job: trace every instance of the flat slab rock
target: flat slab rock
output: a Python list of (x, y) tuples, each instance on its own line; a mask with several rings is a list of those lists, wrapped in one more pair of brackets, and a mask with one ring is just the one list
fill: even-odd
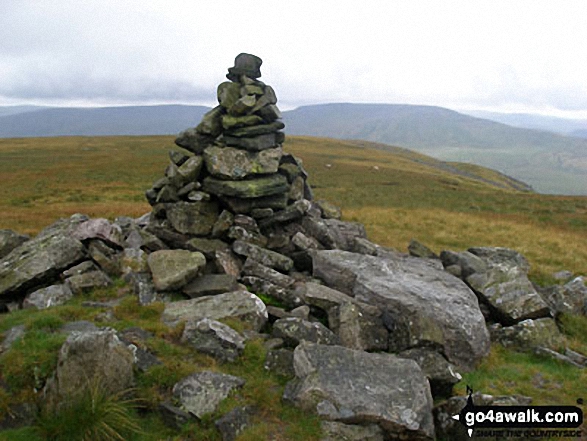
[(353, 424), (367, 424), (378, 423), (388, 437), (393, 439), (430, 440), (434, 439), (434, 429), (432, 413), (432, 399), (428, 382), (415, 361), (398, 358), (391, 354), (373, 354), (341, 347), (302, 343), (294, 350), (294, 367), (297, 378), (288, 384), (284, 394), (284, 398), (305, 410), (314, 412), (327, 420)]
[(401, 331), (408, 336), (408, 348), (430, 344), (441, 347), (448, 360), (463, 371), (470, 371), (488, 354), (490, 342), (488, 331), (475, 294), (459, 279), (447, 273), (425, 260), (398, 254), (386, 253), (379, 256), (369, 256), (336, 250), (318, 251), (314, 254), (314, 276), (322, 279), (331, 287), (339, 290), (362, 302), (380, 307), (384, 311), (391, 311), (397, 316), (403, 317)]
[(262, 328), (268, 319), (267, 309), (264, 303), (255, 295), (244, 290), (239, 290), (212, 296), (207, 296), (186, 300), (167, 303), (164, 311), (162, 315), (162, 321), (170, 326), (174, 326), (181, 321), (197, 320), (207, 318), (214, 320), (219, 320), (230, 317), (242, 320), (252, 325), (253, 328), (258, 331)]

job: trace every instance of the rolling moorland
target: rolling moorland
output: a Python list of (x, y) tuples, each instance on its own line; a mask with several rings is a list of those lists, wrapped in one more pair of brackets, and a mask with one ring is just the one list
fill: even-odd
[[(587, 195), (587, 140), (550, 132), (554, 128), (580, 135), (581, 121), (489, 114), (486, 120), (439, 107), (406, 105), (374, 104), (325, 104), (300, 107), (283, 113), (287, 134), (325, 137), (343, 139), (358, 139), (408, 148), (442, 160), (472, 163), (492, 168), (527, 183), (540, 193), (576, 195)], [(209, 108), (199, 106), (170, 106), (155, 106), (102, 108), (46, 108), (24, 107), (0, 108), (0, 137), (64, 136), (143, 135), (174, 134), (195, 124)], [(528, 124), (543, 130), (531, 130), (523, 127)], [(488, 120), (496, 119), (511, 125)]]
[[(525, 255), (531, 265), (530, 277), (537, 285), (555, 284), (552, 273), (567, 269), (576, 275), (585, 274), (587, 259), (587, 197), (543, 195), (527, 191), (521, 183), (497, 172), (469, 164), (446, 163), (405, 149), (367, 142), (291, 136), (287, 138), (284, 149), (303, 159), (317, 199), (325, 199), (342, 207), (344, 219), (364, 223), (371, 241), (404, 251), (411, 238), (416, 238), (438, 253), (446, 249), (458, 251), (474, 246), (499, 246), (513, 248)], [(174, 148), (171, 136), (143, 137), (81, 137), (0, 139), (0, 228), (9, 228), (22, 233), (35, 234), (58, 218), (81, 212), (93, 217), (139, 216), (150, 210), (143, 192), (160, 176), (167, 161), (167, 151)], [(574, 404), (587, 381), (587, 372), (534, 355), (517, 353), (495, 346), (490, 355), (477, 371), (466, 375), (458, 388), (462, 394), (467, 383), (476, 390), (491, 394), (524, 394), (534, 398), (534, 404)], [(279, 402), (283, 385), (279, 378), (263, 373), (260, 347), (248, 347), (242, 362), (227, 367), (231, 373), (246, 376), (249, 383), (245, 392), (247, 404), (261, 405), (266, 417), (242, 439), (264, 439), (269, 434), (280, 433), (279, 439), (320, 439), (316, 420)], [(196, 365), (210, 367), (209, 359), (188, 360), (185, 353), (166, 344), (167, 335), (159, 329), (153, 329), (158, 335), (154, 342), (158, 355), (165, 360), (165, 369), (142, 378), (139, 393), (148, 404), (157, 400), (157, 384), (168, 384)], [(54, 326), (69, 316), (93, 320), (95, 316), (83, 311), (77, 302), (51, 312), (33, 313), (25, 311), (0, 318), (0, 333), (17, 323), (25, 323), (34, 331), (42, 333), (43, 326)], [(138, 323), (153, 328), (158, 306), (141, 310), (131, 302), (124, 302), (116, 313), (122, 317), (119, 327)], [(564, 318), (569, 347), (587, 354), (587, 324), (584, 319)], [(27, 353), (23, 347), (21, 357), (9, 360), (11, 375), (19, 376), (18, 368), (32, 368), (44, 352)], [(135, 439), (157, 439), (167, 433), (159, 421), (140, 421), (150, 434)], [(214, 439), (212, 421), (205, 421), (199, 426), (186, 429), (198, 434), (195, 439)], [(125, 287), (119, 283), (114, 290), (88, 294), (89, 300), (120, 296)], [(12, 432), (9, 439), (36, 439), (30, 430)], [(0, 396), (0, 410), (14, 396)], [(41, 367), (50, 369), (55, 360), (49, 356)], [(22, 374), (23, 387), (28, 386), (29, 376)]]

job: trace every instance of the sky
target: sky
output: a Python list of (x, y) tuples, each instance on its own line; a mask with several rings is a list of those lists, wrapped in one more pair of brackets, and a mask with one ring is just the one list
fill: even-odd
[(456, 109), (536, 113), (587, 119), (587, 31), (584, 1), (492, 0), (437, 1), (409, 0), (257, 0), (253, 2), (230, 0), (191, 1), (151, 0), (0, 0), (0, 105), (98, 106), (178, 103), (216, 105), (216, 88), (240, 52), (253, 53), (263, 59), (261, 80), (275, 88), (282, 111), (309, 104), (340, 102), (436, 105)]

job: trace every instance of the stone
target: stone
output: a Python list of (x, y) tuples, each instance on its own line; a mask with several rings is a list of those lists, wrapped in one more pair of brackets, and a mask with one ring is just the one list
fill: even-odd
[(191, 251), (196, 251), (201, 252), (205, 256), (208, 261), (214, 258), (216, 251), (221, 250), (228, 250), (229, 248), (228, 244), (221, 240), (217, 239), (211, 239), (198, 237), (189, 240), (186, 244), (186, 248)]
[(424, 374), (429, 379), (432, 395), (435, 399), (442, 397), (447, 398), (452, 395), (453, 386), (461, 380), (462, 376), (457, 372), (456, 368), (449, 363), (441, 354), (428, 348), (413, 348), (398, 354), (399, 357), (411, 359), (415, 361), (419, 366)]
[(559, 271), (553, 274), (553, 277), (555, 280), (564, 282), (568, 281), (573, 277), (573, 273), (572, 272), (567, 270), (562, 270), (564, 271)]
[(207, 371), (191, 374), (174, 385), (173, 390), (173, 394), (180, 404), (180, 409), (193, 415), (200, 419), (204, 416), (215, 411), (221, 402), (228, 397), (234, 389), (242, 387), (245, 383), (244, 379), (230, 375)]
[(415, 239), (411, 239), (411, 240), (408, 246), (408, 251), (411, 256), (423, 258), (430, 258), (435, 259), (440, 258), (435, 253), (426, 246)]
[[(250, 126), (254, 126), (262, 123), (263, 120), (260, 116), (254, 115), (234, 116), (231, 114), (222, 116), (222, 124), (226, 134), (231, 130), (236, 130), (239, 128)], [(244, 97), (246, 98), (239, 99), (232, 108), (231, 110), (240, 107), (244, 113), (245, 111), (246, 113), (247, 107), (241, 103), (249, 103), (249, 105), (252, 100), (253, 105), (255, 101), (254, 97)]]
[(470, 371), (489, 353), (489, 335), (475, 295), (462, 281), (437, 268), (427, 260), (390, 253), (379, 256), (368, 256), (337, 250), (327, 250), (314, 252), (314, 276), (323, 279), (327, 285), (353, 297), (358, 301), (379, 307), (383, 311), (389, 311), (402, 319), (397, 323), (399, 330), (409, 337), (406, 348), (431, 344), (440, 348), (450, 361), (463, 371)]
[(76, 275), (79, 275), (87, 272), (94, 271), (98, 271), (99, 269), (93, 261), (87, 260), (89, 261), (84, 261), (78, 264), (73, 266), (62, 273), (62, 276), (66, 278)]
[(551, 287), (540, 289), (538, 292), (548, 305), (553, 315), (564, 313), (564, 314), (587, 315), (587, 288), (584, 277), (578, 277), (562, 285), (556, 285)]
[(270, 123), (282, 118), (283, 115), (277, 106), (273, 104), (269, 104), (262, 107), (255, 112), (262, 117), (265, 122)]
[(175, 140), (176, 145), (198, 155), (200, 155), (204, 150), (204, 149), (213, 144), (216, 137), (215, 136), (202, 134), (197, 132), (195, 128), (190, 128), (180, 133)]
[(266, 266), (280, 271), (287, 272), (293, 268), (293, 261), (288, 257), (273, 251), (265, 249), (253, 244), (238, 240), (232, 244), (233, 251), (237, 254), (248, 257)]
[(0, 259), (4, 258), (7, 255), (13, 250), (21, 245), (26, 241), (30, 240), (30, 237), (26, 235), (22, 235), (11, 230), (5, 229), (0, 230)]
[(289, 223), (303, 217), (305, 213), (309, 210), (310, 206), (310, 202), (306, 200), (298, 200), (293, 203), (282, 210), (278, 211), (272, 216), (262, 220), (259, 223), (261, 228), (266, 228), (273, 225), (283, 223)]
[(201, 121), (196, 128), (196, 132), (200, 134), (209, 136), (214, 138), (218, 136), (222, 133), (222, 116), (224, 113), (222, 106), (217, 106), (208, 112), (203, 116)]
[(169, 203), (176, 202), (180, 199), (177, 193), (177, 189), (171, 185), (165, 185), (159, 192), (156, 197), (155, 203)]
[(241, 260), (229, 249), (227, 250), (216, 250), (214, 254), (214, 263), (218, 272), (223, 274), (227, 274), (238, 278), (241, 272), (242, 264)]
[(109, 245), (119, 248), (123, 248), (124, 237), (121, 229), (118, 225), (110, 223), (107, 219), (101, 218), (94, 219), (90, 219), (78, 225), (72, 232), (72, 237), (81, 241), (89, 239), (99, 239), (105, 242)]
[(345, 302), (328, 311), (329, 326), (338, 337), (341, 345), (353, 349), (368, 351), (386, 351), (388, 348), (389, 333), (385, 327), (382, 320), (380, 311), (374, 314), (369, 314), (369, 308), (362, 307), (352, 302)]
[(229, 73), (227, 75), (228, 79), (235, 82), (239, 80), (241, 76), (244, 76), (253, 79), (261, 77), (260, 67), (262, 64), (262, 59), (252, 54), (242, 53), (235, 58), (234, 66), (228, 69)]
[(252, 276), (260, 278), (273, 284), (286, 289), (292, 287), (295, 281), (294, 279), (258, 262), (253, 258), (247, 258), (243, 267), (242, 268), (242, 274), (245, 276)]
[(227, 210), (223, 210), (218, 217), (212, 229), (212, 237), (217, 238), (222, 237), (226, 233), (227, 233), (229, 229), (232, 225), (234, 221), (234, 216), (231, 212)]
[(220, 433), (223, 441), (235, 441), (240, 434), (252, 424), (251, 420), (254, 413), (254, 409), (248, 405), (243, 407), (237, 407), (228, 412), (219, 419), (214, 422), (215, 426)]
[(321, 426), (324, 435), (321, 439), (321, 441), (384, 441), (384, 431), (376, 424), (371, 424), (362, 426), (329, 421), (322, 421)]
[(134, 359), (132, 351), (117, 337), (115, 330), (108, 329), (88, 332), (72, 332), (60, 349), (56, 371), (45, 387), (45, 395), (48, 401), (58, 402), (69, 399), (96, 381), (102, 393), (115, 394), (126, 390), (134, 384), (133, 367)]
[(224, 136), (224, 141), (228, 146), (240, 148), (251, 151), (259, 151), (275, 147), (279, 144), (278, 139), (275, 133), (268, 133), (250, 137), (246, 137)]
[[(236, 102), (228, 111), (231, 116), (238, 116), (248, 114), (250, 114), (255, 106), (256, 102), (256, 97), (253, 95), (245, 95), (240, 98)], [(262, 121), (262, 119), (255, 115), (255, 117)]]
[(241, 355), (244, 349), (244, 338), (230, 327), (220, 322), (206, 318), (195, 321), (188, 321), (185, 326), (181, 339), (182, 341), (187, 343), (198, 351), (225, 362), (233, 362)]
[(177, 202), (168, 206), (166, 212), (167, 218), (174, 229), (180, 233), (202, 236), (210, 234), (219, 214), (218, 209), (218, 204), (214, 202), (199, 201), (201, 202)]
[(309, 237), (298, 231), (291, 239), (293, 244), (299, 249), (304, 251), (313, 250), (323, 249), (322, 245), (318, 241), (312, 237)]
[(25, 336), (26, 332), (26, 328), (25, 325), (17, 325), (4, 332), (3, 339), (0, 345), (0, 354), (8, 351), (12, 346), (15, 343)]
[(148, 265), (153, 277), (153, 282), (157, 290), (164, 291), (179, 289), (184, 286), (199, 275), (206, 263), (206, 259), (202, 253), (183, 250), (162, 250), (151, 253), (148, 258)]
[(45, 309), (50, 307), (64, 304), (73, 297), (73, 293), (67, 284), (59, 284), (55, 285), (52, 285), (48, 287), (40, 289), (28, 295), (24, 300), (22, 305), (23, 309), (33, 308), (40, 309)]
[(0, 299), (21, 298), (28, 292), (38, 287), (52, 283), (62, 271), (82, 261), (86, 257), (86, 252), (82, 243), (78, 240), (66, 235), (57, 234), (51, 235), (39, 236), (24, 243), (0, 260)]
[(165, 425), (173, 429), (180, 430), (188, 423), (193, 420), (192, 415), (174, 406), (167, 402), (159, 403), (158, 412), (162, 419)]
[(93, 333), (101, 330), (93, 323), (89, 321), (85, 320), (78, 320), (80, 321), (69, 322), (64, 324), (59, 330), (60, 333), (69, 335), (75, 333)]
[(182, 292), (190, 298), (194, 298), (199, 297), (219, 294), (227, 292), (238, 290), (238, 284), (235, 276), (228, 274), (210, 274), (201, 276), (195, 279), (187, 285), (183, 287)]
[(539, 319), (527, 319), (511, 326), (506, 327), (496, 324), (490, 327), (491, 338), (506, 347), (510, 347), (521, 350), (531, 350), (537, 347), (544, 347), (558, 351), (564, 347), (565, 342), (564, 337), (558, 329), (554, 320), (550, 318), (543, 318)]
[(183, 153), (176, 150), (170, 150), (169, 153), (169, 157), (170, 161), (178, 167), (179, 167), (188, 160), (189, 156)]
[(258, 209), (264, 209), (279, 210), (283, 209), (287, 206), (288, 198), (287, 194), (283, 193), (264, 197), (244, 199), (223, 196), (221, 199), (234, 213), (252, 213), (253, 210)]
[[(250, 138), (262, 135), (275, 133), (285, 127), (284, 123), (280, 121), (275, 121), (268, 124), (248, 124), (243, 127), (239, 128), (232, 128), (225, 133), (225, 136), (240, 138)], [(258, 118), (262, 121), (261, 117), (255, 117)]]
[(80, 295), (84, 293), (100, 287), (109, 287), (113, 282), (103, 271), (91, 271), (81, 274), (72, 276), (66, 279), (65, 283), (73, 294), (74, 295)]
[(240, 97), (240, 91), (241, 87), (239, 83), (227, 81), (220, 84), (217, 89), (217, 96), (219, 104), (225, 109), (227, 110), (233, 106)]
[(278, 169), (279, 163), (282, 153), (282, 148), (275, 148), (263, 150), (259, 152), (250, 152), (230, 147), (226, 147), (222, 148), (215, 146), (207, 149), (204, 153), (204, 157), (207, 169), (212, 176), (224, 179), (229, 179), (236, 180), (251, 176), (276, 173)]
[(132, 272), (126, 274), (124, 280), (132, 286), (134, 294), (138, 297), (139, 303), (141, 305), (147, 305), (157, 301), (157, 294), (151, 275), (144, 273), (136, 273)]
[(201, 156), (191, 156), (182, 164), (178, 168), (177, 172), (180, 179), (183, 184), (188, 184), (198, 179), (203, 165), (203, 160)]
[(510, 325), (528, 319), (546, 317), (550, 315), (550, 310), (527, 277), (529, 266), (525, 258), (513, 250), (502, 248), (470, 248), (469, 252), (483, 260), (487, 267), (486, 272), (476, 272), (464, 277), (467, 284), (490, 306), (498, 321), (506, 325)]
[(288, 308), (293, 308), (301, 305), (302, 303), (301, 299), (294, 294), (291, 290), (281, 287), (263, 278), (252, 276), (243, 276), (241, 279), (242, 283), (250, 290), (253, 292), (265, 295), (275, 299)]
[(212, 194), (219, 196), (224, 196), (240, 198), (256, 198), (284, 193), (288, 191), (289, 187), (285, 178), (277, 174), (238, 181), (230, 180), (222, 180), (212, 177), (208, 177), (204, 179), (204, 190)]
[(340, 220), (342, 217), (342, 213), (340, 208), (329, 202), (325, 200), (318, 200), (316, 202), (322, 214), (322, 217), (326, 219), (333, 219)]
[(400, 358), (390, 354), (373, 354), (341, 347), (303, 343), (294, 350), (294, 367), (297, 378), (286, 385), (284, 399), (303, 409), (317, 414), (323, 419), (338, 422), (364, 425), (376, 423), (382, 428), (387, 439), (434, 440), (434, 426), (432, 418), (432, 398), (427, 380), (415, 361)]
[(147, 264), (148, 254), (140, 248), (125, 248), (120, 255), (118, 260), (120, 272), (124, 275), (124, 274), (135, 273), (145, 273), (149, 271), (148, 262)]
[(264, 366), (265, 369), (285, 377), (295, 377), (295, 372), (293, 366), (293, 350), (282, 348), (268, 350)]
[(177, 196), (181, 199), (185, 199), (190, 194), (195, 191), (199, 190), (201, 188), (201, 184), (199, 182), (194, 181), (190, 182), (189, 182), (182, 187), (177, 191)]
[(311, 322), (295, 317), (289, 317), (280, 319), (273, 323), (273, 328), (272, 335), (276, 338), (281, 338), (287, 346), (295, 347), (303, 341), (327, 345), (335, 345), (340, 343), (339, 339), (335, 334), (322, 324), (318, 322)]
[(265, 305), (258, 297), (253, 294), (243, 290), (240, 290), (213, 296), (198, 297), (194, 299), (171, 302), (165, 305), (165, 309), (162, 315), (162, 321), (169, 326), (174, 326), (183, 321), (196, 320), (204, 318), (208, 318), (214, 320), (221, 320), (225, 318), (233, 318), (241, 320), (250, 324), (253, 329), (258, 331), (264, 326), (268, 319), (267, 311)]
[(98, 266), (98, 267), (108, 275), (112, 277), (118, 277), (121, 273), (119, 259), (119, 254), (113, 249), (100, 240), (93, 239), (89, 241), (89, 243), (87, 247), (89, 256)]

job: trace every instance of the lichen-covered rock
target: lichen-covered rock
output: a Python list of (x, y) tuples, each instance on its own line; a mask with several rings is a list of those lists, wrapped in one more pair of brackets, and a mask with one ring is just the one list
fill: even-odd
[(104, 241), (111, 245), (122, 248), (123, 247), (124, 237), (121, 228), (117, 225), (112, 223), (106, 219), (102, 218), (96, 218), (94, 219), (90, 219), (80, 224), (73, 230), (72, 235), (74, 238), (82, 241), (89, 239), (99, 239)]
[(202, 253), (183, 250), (162, 250), (151, 253), (148, 258), (148, 264), (153, 277), (153, 282), (157, 290), (164, 291), (178, 289), (184, 286), (200, 274), (206, 263), (206, 259)]
[(264, 303), (256, 296), (246, 291), (239, 290), (223, 294), (212, 296), (199, 297), (194, 299), (171, 302), (166, 304), (165, 309), (162, 315), (162, 321), (170, 326), (174, 326), (181, 321), (187, 321), (207, 318), (215, 320), (220, 320), (226, 318), (235, 318), (247, 322), (254, 329), (258, 331), (264, 326), (268, 319), (267, 311)]
[(179, 382), (173, 387), (173, 393), (175, 398), (179, 400), (181, 409), (192, 414), (198, 418), (200, 418), (215, 411), (220, 403), (229, 395), (232, 390), (242, 387), (245, 383), (243, 379), (234, 376), (213, 372), (205, 371), (190, 375)]
[(434, 440), (434, 427), (432, 419), (432, 398), (427, 380), (414, 360), (402, 359), (390, 354), (374, 354), (349, 349), (338, 346), (329, 346), (303, 343), (294, 350), (294, 367), (297, 378), (287, 385), (284, 398), (305, 410), (316, 413), (324, 419), (343, 423), (366, 424), (378, 423), (388, 438), (418, 440)]
[(70, 276), (65, 282), (66, 284), (74, 295), (78, 295), (99, 287), (106, 287), (112, 284), (112, 280), (102, 271), (89, 271), (81, 274)]
[(556, 351), (562, 349), (564, 345), (564, 337), (558, 329), (554, 320), (550, 318), (534, 319), (528, 319), (520, 322), (514, 325), (506, 327), (496, 324), (490, 327), (491, 336), (492, 340), (497, 341), (507, 347), (511, 347), (522, 350), (531, 350), (538, 347), (545, 347)]
[(340, 344), (339, 338), (325, 326), (318, 322), (311, 322), (295, 317), (288, 317), (276, 321), (273, 325), (273, 330), (272, 335), (277, 338), (281, 338), (288, 345), (294, 347), (304, 341), (320, 344), (329, 345)]
[(206, 318), (200, 320), (187, 322), (182, 335), (182, 341), (188, 342), (191, 346), (200, 352), (207, 354), (222, 361), (232, 362), (241, 355), (244, 349), (244, 338), (230, 327), (220, 322)]
[(282, 148), (276, 148), (268, 149), (258, 152), (250, 152), (236, 148), (226, 147), (222, 148), (215, 146), (207, 149), (204, 153), (204, 158), (208, 172), (213, 176), (224, 179), (230, 179), (237, 180), (249, 176), (276, 173), (278, 169), (280, 159), (282, 155)]
[(539, 290), (539, 293), (549, 306), (553, 314), (557, 314), (564, 313), (568, 314), (587, 315), (587, 286), (585, 282), (585, 277), (578, 277), (563, 285), (557, 285)]
[(30, 239), (30, 237), (25, 235), (20, 234), (11, 230), (4, 229), (0, 231), (0, 259), (4, 258), (7, 255), (13, 250), (24, 243)]
[(67, 284), (58, 284), (56, 285), (52, 285), (48, 287), (40, 289), (28, 295), (23, 302), (23, 309), (32, 308), (43, 309), (63, 304), (73, 297), (73, 293)]
[(331, 287), (339, 290), (364, 303), (377, 306), (384, 312), (389, 312), (402, 319), (396, 323), (402, 328), (395, 331), (404, 333), (407, 337), (407, 347), (395, 348), (400, 350), (420, 346), (431, 345), (441, 348), (449, 361), (465, 372), (472, 369), (489, 353), (489, 335), (475, 295), (462, 281), (437, 268), (431, 261), (392, 253), (383, 254), (379, 256), (369, 256), (336, 250), (314, 252), (314, 275), (322, 279)]
[(169, 222), (174, 229), (180, 233), (185, 234), (204, 236), (210, 234), (215, 223), (218, 217), (218, 204), (214, 201), (203, 201), (189, 202), (182, 201), (167, 205), (166, 210), (166, 215)]
[(285, 193), (290, 189), (286, 178), (278, 174), (242, 180), (223, 180), (212, 177), (205, 178), (203, 182), (203, 187), (205, 191), (218, 196), (224, 196), (248, 199), (249, 198), (257, 198)]

